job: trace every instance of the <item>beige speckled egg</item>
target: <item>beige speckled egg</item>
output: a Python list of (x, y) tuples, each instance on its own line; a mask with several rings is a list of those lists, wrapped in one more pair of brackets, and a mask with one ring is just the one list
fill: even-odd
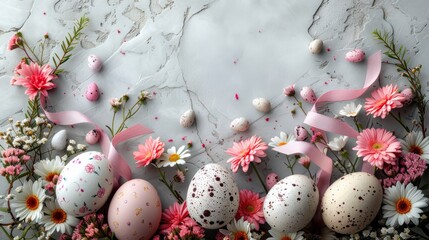
[(200, 168), (196, 173), (190, 182), (186, 197), (189, 214), (193, 219), (203, 227), (207, 229), (217, 229), (223, 227), (233, 219), (238, 209), (239, 203), (239, 193), (238, 188), (230, 172), (220, 165), (214, 163), (210, 163)]
[(311, 220), (316, 212), (319, 201), (319, 192), (313, 180), (304, 175), (295, 174), (284, 178), (272, 187), (265, 198), (263, 207), (264, 215), (267, 223), (274, 229), (281, 232), (296, 232), (304, 228)]
[(232, 129), (235, 131), (240, 132), (244, 132), (248, 130), (250, 126), (250, 124), (248, 120), (242, 117), (238, 117), (240, 118), (236, 118), (231, 122), (230, 127)]
[(357, 172), (343, 176), (332, 184), (325, 193), (322, 199), (321, 205), (323, 221), (330, 229), (338, 233), (345, 234), (353, 234), (362, 230), (372, 222), (376, 216), (380, 208), (382, 202), (383, 196), (382, 186), (376, 177), (370, 174), (362, 172)]

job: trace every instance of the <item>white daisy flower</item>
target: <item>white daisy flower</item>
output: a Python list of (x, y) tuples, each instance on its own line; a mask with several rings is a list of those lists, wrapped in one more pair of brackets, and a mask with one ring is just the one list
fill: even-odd
[(253, 229), (253, 225), (250, 223), (246, 221), (244, 221), (244, 218), (240, 218), (238, 221), (234, 219), (227, 225), (227, 230), (223, 229), (218, 230), (223, 234), (230, 237), (231, 240), (256, 240), (252, 237), (251, 230)]
[(167, 150), (167, 153), (163, 153), (156, 163), (157, 167), (168, 167), (168, 166), (172, 167), (176, 165), (177, 164), (182, 165), (180, 164), (184, 164), (187, 162), (183, 159), (190, 157), (191, 155), (189, 150), (183, 145), (176, 152), (176, 147), (172, 147)]
[(386, 189), (385, 190), (384, 198), (383, 200), (384, 206), (382, 207), (383, 211), (383, 218), (387, 218), (386, 225), (389, 226), (395, 227), (399, 225), (407, 224), (411, 221), (416, 225), (418, 225), (418, 221), (422, 212), (424, 212), (420, 209), (428, 206), (429, 199), (425, 197), (421, 190), (418, 190), (414, 185), (410, 183), (406, 186), (399, 182), (397, 184)]
[(423, 138), (423, 136), (422, 132), (417, 132), (413, 131), (413, 132), (408, 133), (404, 140), (400, 139), (398, 140), (401, 142), (401, 146), (404, 153), (413, 153), (417, 154), (421, 156), (421, 158), (425, 159), (428, 164), (429, 162), (429, 137)]
[(79, 220), (75, 217), (68, 214), (62, 209), (60, 207), (57, 202), (51, 201), (47, 201), (46, 206), (43, 210), (45, 214), (42, 218), (41, 221), (49, 235), (53, 234), (55, 232), (72, 234), (72, 228), (78, 224)]
[(339, 136), (341, 137), (336, 137), (331, 141), (328, 144), (329, 148), (334, 151), (339, 151), (343, 149), (346, 144), (348, 140), (348, 137), (346, 136)]
[(48, 160), (50, 159), (40, 161), (34, 164), (34, 172), (38, 175), (43, 179), (43, 183), (46, 184), (55, 180), (55, 176), (57, 179), (58, 177), (65, 166), (65, 164), (58, 155), (56, 158), (52, 160)]
[(353, 117), (357, 116), (361, 109), (362, 109), (362, 105), (360, 104), (357, 105), (357, 107), (353, 101), (352, 103), (346, 104), (339, 112), (340, 115), (348, 117)]
[(304, 232), (302, 231), (291, 233), (285, 233), (272, 229), (268, 231), (272, 237), (267, 238), (267, 240), (280, 240), (284, 239), (297, 240), (303, 240), (304, 238), (303, 236)]
[(273, 138), (271, 138), (271, 142), (268, 145), (272, 147), (277, 147), (285, 145), (290, 142), (292, 142), (296, 140), (295, 136), (287, 134), (283, 132), (280, 132), (280, 136), (276, 136)]
[(31, 180), (23, 183), (22, 187), (22, 191), (20, 193), (16, 193), (15, 198), (11, 202), (12, 207), (16, 210), (16, 215), (21, 221), (22, 219), (34, 221), (40, 220), (43, 215), (42, 213), (43, 203), (46, 197), (45, 191), (42, 188), (42, 183), (40, 180), (33, 183)]

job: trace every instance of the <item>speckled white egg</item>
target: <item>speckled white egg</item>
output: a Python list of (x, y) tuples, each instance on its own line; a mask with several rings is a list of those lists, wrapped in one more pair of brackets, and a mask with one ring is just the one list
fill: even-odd
[(253, 106), (259, 111), (265, 113), (266, 113), (270, 112), (271, 108), (271, 104), (270, 101), (264, 98), (255, 98), (252, 102)]
[(87, 60), (88, 60), (88, 67), (93, 70), (96, 71), (100, 71), (100, 70), (102, 67), (102, 62), (100, 58), (95, 55), (90, 55)]
[(96, 211), (102, 207), (106, 202), (112, 190), (113, 186), (114, 176), (111, 165), (102, 153), (94, 151), (89, 151), (80, 154), (71, 160), (64, 168), (60, 174), (56, 188), (56, 197), (61, 208), (69, 214), (78, 217), (80, 217)]
[(311, 42), (310, 41), (309, 47), (309, 51), (313, 54), (318, 54), (322, 51), (323, 47), (323, 41), (319, 39), (316, 39)]
[(302, 229), (312, 220), (317, 208), (319, 200), (319, 192), (313, 180), (305, 175), (297, 175), (299, 174), (286, 177), (272, 187), (265, 198), (263, 208), (265, 220), (272, 228), (281, 232), (296, 232)]
[(195, 112), (191, 109), (188, 110), (182, 114), (179, 120), (180, 125), (183, 127), (188, 128), (192, 126), (195, 120)]
[(250, 126), (250, 124), (248, 120), (242, 117), (240, 117), (233, 120), (230, 125), (230, 128), (234, 130), (235, 131), (240, 132), (244, 132), (248, 130)]
[(321, 207), (323, 220), (327, 227), (338, 233), (345, 234), (353, 234), (362, 230), (372, 222), (376, 216), (380, 208), (382, 202), (383, 196), (382, 186), (377, 178), (370, 174), (362, 172), (357, 172), (343, 176), (332, 184), (327, 190), (322, 198)]
[(218, 164), (211, 163), (204, 166), (198, 170), (190, 182), (187, 194), (187, 205), (190, 216), (203, 227), (209, 229), (217, 229), (223, 227), (235, 217), (239, 204), (239, 193), (238, 188), (233, 178), (228, 170)]

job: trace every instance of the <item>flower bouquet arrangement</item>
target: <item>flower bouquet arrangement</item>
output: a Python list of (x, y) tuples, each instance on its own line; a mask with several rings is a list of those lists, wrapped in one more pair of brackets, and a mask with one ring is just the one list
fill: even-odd
[[(128, 107), (130, 98), (127, 94), (110, 100), (113, 114), (111, 125), (105, 131), (82, 113), (71, 111), (53, 113), (46, 110), (49, 93), (60, 79), (63, 64), (68, 61), (89, 19), (84, 16), (77, 21), (73, 30), (61, 44), (62, 53), (51, 53), (51, 58), (46, 57), (49, 35), (45, 34), (37, 49), (31, 46), (20, 32), (13, 35), (8, 46), (8, 50), (20, 50), (24, 57), (15, 69), (11, 85), (24, 87), (29, 98), (25, 119), (18, 121), (10, 119), (10, 128), (0, 133), (2, 153), (0, 173), (9, 186), (1, 197), (2, 218), (0, 225), (4, 236), (10, 239), (241, 239), (420, 239), (429, 238), (427, 215), (429, 200), (425, 192), (428, 187), (426, 176), (429, 159), (429, 138), (427, 134), (425, 114), (427, 102), (420, 80), (421, 65), (410, 67), (406, 49), (396, 45), (391, 35), (375, 31), (374, 35), (387, 49), (385, 55), (394, 62), (385, 63), (396, 66), (402, 77), (407, 80), (407, 87), (382, 82), (362, 104), (358, 99), (377, 81), (382, 65), (380, 52), (368, 58), (367, 77), (363, 88), (354, 90), (335, 90), (317, 97), (311, 88), (305, 86), (300, 93), (302, 99), (311, 104), (311, 110), (306, 108), (292, 85), (284, 88), (284, 95), (294, 101), (305, 116), (304, 125), (297, 126), (292, 133), (281, 132), (267, 143), (258, 135), (234, 143), (224, 154), (230, 156), (231, 171), (218, 164), (203, 165), (190, 180), (186, 196), (176, 189), (177, 185), (186, 183), (186, 164), (192, 154), (192, 141), (185, 145), (165, 147), (172, 141), (163, 142), (159, 137), (150, 136), (133, 151), (136, 168), (144, 167), (158, 172), (160, 181), (177, 201), (170, 206), (162, 206), (156, 185), (142, 179), (132, 179), (130, 169), (114, 146), (131, 138), (148, 134), (152, 131), (140, 125), (130, 126), (126, 124), (152, 96), (143, 90), (133, 105)], [(258, 170), (268, 151), (275, 151), (285, 155), (285, 167), (293, 174), (281, 180), (275, 171), (264, 176)], [(87, 146), (67, 137), (65, 132), (55, 130), (59, 125), (73, 125), (81, 123), (91, 124), (95, 128), (85, 136), (86, 144), (100, 144), (101, 151), (87, 151)], [(264, 192), (255, 192), (249, 189), (238, 189), (232, 173), (240, 171), (247, 173), (250, 169), (255, 174)], [(318, 112), (323, 104), (348, 101), (338, 114), (327, 116)], [(416, 107), (416, 120), (405, 119), (403, 111)], [(390, 118), (397, 123), (398, 128), (387, 128), (378, 123)], [(98, 89), (94, 85), (87, 97), (90, 101), (97, 101)], [(91, 56), (92, 65), (99, 60)], [(294, 174), (299, 168), (304, 174)], [(97, 63), (93, 69), (101, 69)]]

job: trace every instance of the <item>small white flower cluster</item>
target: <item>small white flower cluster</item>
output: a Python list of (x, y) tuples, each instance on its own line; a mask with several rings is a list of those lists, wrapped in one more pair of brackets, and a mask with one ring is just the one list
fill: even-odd
[[(67, 155), (62, 157), (63, 162), (64, 161), (66, 161), (68, 157), (76, 153), (82, 152), (86, 150), (87, 148), (87, 146), (83, 144), (80, 144), (76, 143), (76, 141), (72, 139), (70, 139), (67, 146), (66, 151), (67, 151)], [(64, 159), (65, 157), (65, 160)]]
[(359, 233), (354, 234), (347, 237), (341, 238), (344, 240), (360, 240), (364, 239), (391, 240), (413, 239), (415, 239), (415, 236), (413, 236), (409, 228), (404, 228), (401, 232), (400, 230), (393, 227), (385, 228), (387, 227), (382, 227), (380, 231), (378, 232), (374, 230), (370, 227), (369, 227)]
[(33, 149), (46, 143), (48, 139), (50, 132), (53, 126), (48, 121), (44, 114), (40, 114), (40, 115), (31, 120), (31, 119), (26, 118), (21, 121), (14, 122), (13, 118), (8, 119), (11, 125), (6, 131), (0, 131), (0, 139), (5, 141), (8, 145), (25, 150)]

